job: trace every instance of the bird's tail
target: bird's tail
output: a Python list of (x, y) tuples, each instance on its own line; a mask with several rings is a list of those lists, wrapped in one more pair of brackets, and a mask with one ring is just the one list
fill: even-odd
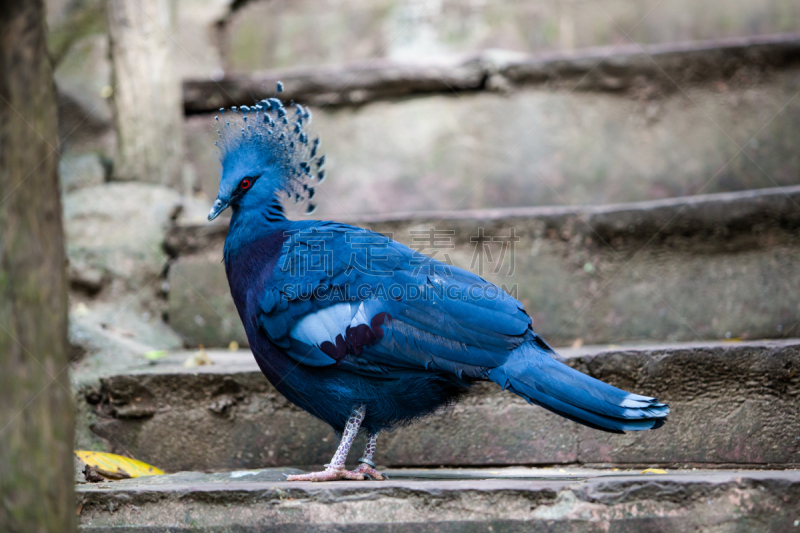
[(553, 358), (553, 353), (545, 343), (529, 342), (514, 350), (504, 364), (490, 371), (490, 379), (529, 401), (576, 422), (593, 428), (615, 433), (622, 433), (627, 430), (634, 431), (659, 428), (663, 425), (670, 411), (669, 406), (654, 398), (628, 393), (577, 371)]

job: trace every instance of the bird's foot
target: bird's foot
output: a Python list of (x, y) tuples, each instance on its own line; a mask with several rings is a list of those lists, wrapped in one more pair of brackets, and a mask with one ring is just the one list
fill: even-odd
[(308, 481), (317, 482), (341, 480), (365, 480), (365, 473), (360, 472), (358, 469), (354, 471), (349, 471), (343, 468), (327, 468), (326, 470), (319, 472), (313, 472), (308, 474), (292, 475), (286, 476), (286, 481)]
[(353, 472), (362, 474), (374, 480), (380, 481), (388, 479), (388, 476), (377, 471), (374, 467), (370, 465), (365, 463), (361, 463)]

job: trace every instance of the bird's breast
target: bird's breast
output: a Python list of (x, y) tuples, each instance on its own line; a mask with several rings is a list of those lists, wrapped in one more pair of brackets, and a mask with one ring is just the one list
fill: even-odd
[(232, 296), (246, 328), (247, 322), (245, 314), (256, 313), (257, 309), (246, 309), (257, 304), (258, 300), (270, 286), (270, 281), (273, 276), (273, 272), (279, 261), (285, 238), (283, 231), (277, 231), (269, 235), (249, 242), (237, 248), (233, 248), (226, 254), (225, 259), (226, 272)]

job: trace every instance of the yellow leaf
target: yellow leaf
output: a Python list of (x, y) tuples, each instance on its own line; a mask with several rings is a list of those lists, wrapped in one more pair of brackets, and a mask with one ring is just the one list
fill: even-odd
[(662, 469), (653, 468), (649, 468), (642, 471), (641, 474), (666, 474), (667, 472), (666, 470)]
[(147, 476), (164, 474), (165, 472), (153, 466), (137, 460), (114, 454), (102, 452), (76, 450), (75, 453), (78, 458), (93, 468), (100, 474), (105, 477), (113, 479), (133, 478)]
[(163, 350), (152, 350), (154, 351), (149, 351), (144, 354), (144, 357), (149, 360), (156, 360), (164, 357), (167, 355), (167, 351)]

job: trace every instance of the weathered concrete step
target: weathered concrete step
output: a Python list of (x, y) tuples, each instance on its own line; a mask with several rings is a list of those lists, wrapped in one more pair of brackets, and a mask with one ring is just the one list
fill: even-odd
[(702, 531), (706, 533), (738, 531), (781, 532), (795, 531), (800, 523), (800, 471), (671, 472), (663, 475), (576, 471), (568, 473), (534, 470), (506, 475), (497, 471), (482, 479), (467, 479), (441, 469), (435, 479), (393, 477), (388, 481), (346, 481), (321, 484), (280, 482), (283, 471), (240, 472), (206, 475), (193, 472), (77, 487), (80, 530), (85, 532), (150, 533), (194, 531), (199, 532), (356, 532), (389, 531), (395, 533), (498, 531), (509, 532), (627, 532)]
[[(627, 347), (591, 347), (561, 351), (573, 367), (624, 389), (658, 397), (671, 405), (672, 413), (666, 426), (656, 431), (612, 435), (588, 429), (533, 406), (491, 384), (478, 384), (464, 402), (409, 427), (379, 437), (377, 463), (388, 466), (592, 464), (694, 466), (758, 465), (764, 467), (800, 465), (800, 340), (790, 340)], [(152, 365), (143, 360), (141, 367), (86, 383), (78, 389), (83, 422), (80, 441), (92, 445), (127, 454), (170, 471), (250, 468), (323, 464), (329, 461), (338, 441), (329, 427), (288, 403), (260, 374), (249, 352), (208, 352), (215, 364), (187, 369), (182, 364), (188, 353), (174, 354)]]
[(284, 79), (287, 97), (313, 104), (312, 132), (320, 135), (327, 157), (328, 179), (319, 193), (319, 217), (348, 221), (359, 214), (405, 211), (617, 203), (798, 184), (798, 160), (795, 148), (800, 140), (800, 100), (794, 97), (800, 87), (800, 33), (700, 43), (685, 43), (648, 46), (636, 44), (605, 49), (588, 49), (526, 57), (506, 51), (486, 51), (463, 63), (405, 64), (379, 59), (360, 64), (236, 76), (220, 81), (187, 81), (184, 94), (190, 112), (209, 111), (188, 117), (185, 123), (187, 166), (209, 200), (215, 198), (219, 183), (218, 155), (212, 144), (214, 115), (222, 105), (251, 105), (255, 96), (272, 94), (277, 79)]
[(214, 112), (218, 109), (273, 96), (276, 83), (283, 80), (286, 88), (284, 99), (321, 106), (360, 105), (373, 100), (438, 93), (450, 95), (458, 91), (496, 91), (527, 84), (569, 84), (568, 89), (610, 91), (621, 92), (640, 86), (644, 80), (665, 86), (667, 90), (674, 90), (676, 84), (729, 80), (740, 69), (784, 68), (800, 62), (800, 32), (669, 44), (614, 46), (531, 55), (516, 52), (496, 50), (429, 63), (374, 60), (327, 67), (302, 68), (227, 77), (221, 80), (185, 80), (183, 84), (184, 109), (188, 113)]
[[(422, 213), (358, 218), (354, 223), (379, 231), (419, 251), (473, 271), (517, 294), (534, 320), (535, 330), (555, 345), (570, 345), (579, 337), (584, 344), (690, 341), (731, 338), (768, 338), (797, 336), (800, 332), (800, 232), (800, 186), (605, 206), (558, 207)], [(231, 340), (247, 342), (230, 294), (221, 259), (226, 224), (175, 227), (167, 235), (166, 249), (177, 258), (169, 269), (169, 323), (190, 345), (227, 346)]]

